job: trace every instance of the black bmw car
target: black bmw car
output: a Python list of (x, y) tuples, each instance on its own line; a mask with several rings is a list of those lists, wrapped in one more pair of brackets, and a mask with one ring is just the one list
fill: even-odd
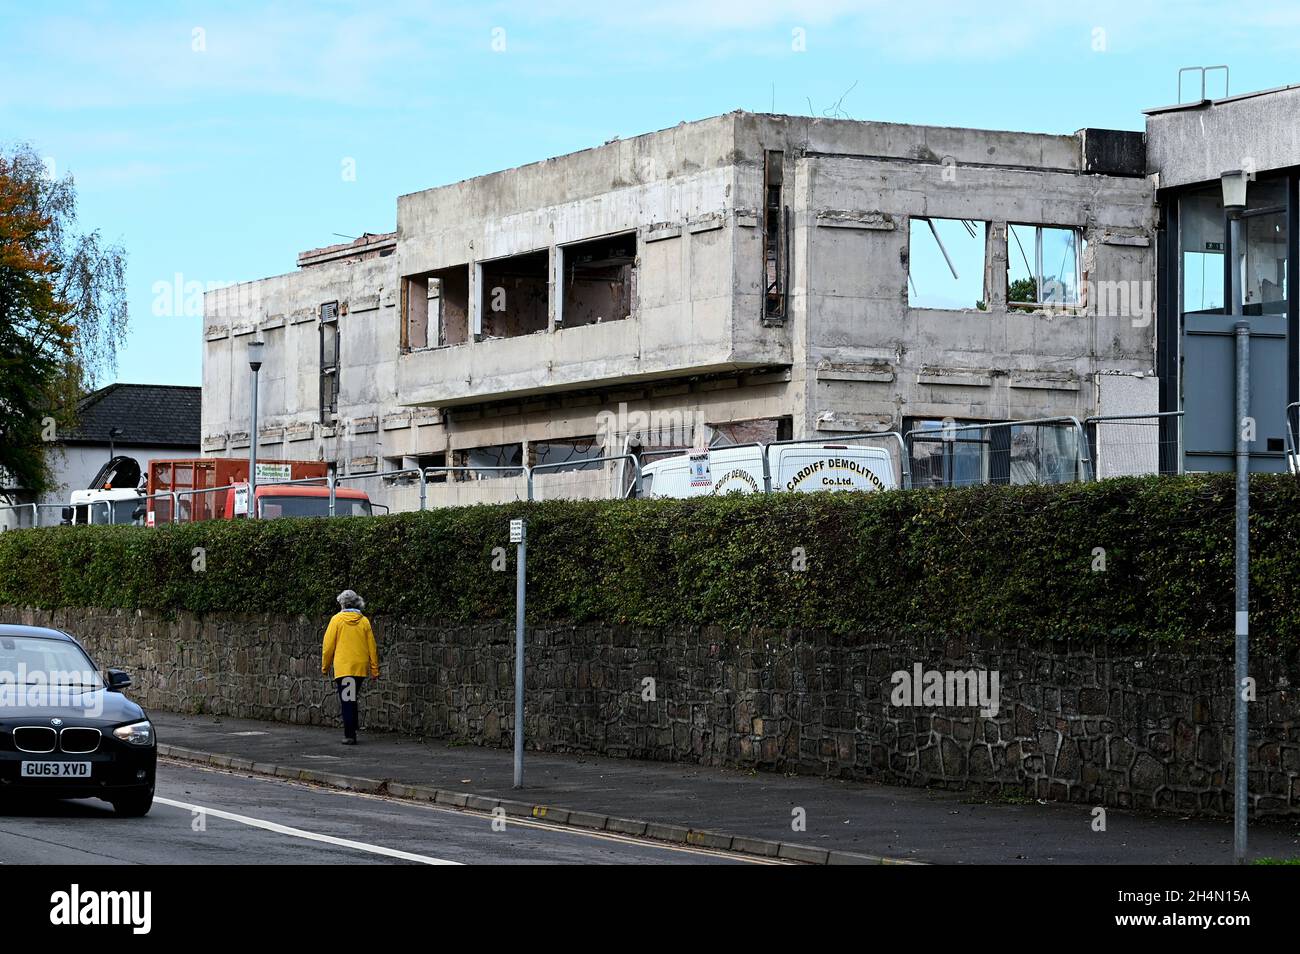
[(119, 815), (137, 817), (147, 814), (153, 802), (157, 754), (154, 730), (144, 710), (122, 693), (130, 684), (130, 677), (122, 670), (108, 669), (102, 675), (76, 639), (61, 631), (36, 627), (0, 624), (0, 797), (23, 795), (53, 798), (100, 798), (111, 803)]

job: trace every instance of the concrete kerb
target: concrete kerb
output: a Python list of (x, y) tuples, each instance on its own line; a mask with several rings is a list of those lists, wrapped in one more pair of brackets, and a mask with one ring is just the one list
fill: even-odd
[(329, 787), (490, 813), (500, 807), (508, 816), (532, 818), (563, 826), (621, 834), (661, 841), (817, 865), (898, 865), (921, 864), (910, 860), (816, 848), (783, 842), (612, 816), (433, 788), (308, 769), (301, 769), (159, 743), (158, 756), (254, 774), (311, 783)]

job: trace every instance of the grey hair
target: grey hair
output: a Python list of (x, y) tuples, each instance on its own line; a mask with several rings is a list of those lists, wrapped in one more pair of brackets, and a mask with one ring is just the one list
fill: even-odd
[(351, 609), (364, 610), (365, 606), (365, 602), (354, 590), (346, 589), (335, 597), (342, 609)]

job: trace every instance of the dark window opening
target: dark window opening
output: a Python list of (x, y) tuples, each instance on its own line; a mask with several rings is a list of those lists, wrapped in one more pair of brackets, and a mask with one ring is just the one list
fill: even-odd
[(488, 338), (515, 337), (547, 330), (549, 323), (549, 251), (540, 251), (481, 263), (482, 287), (480, 291), (481, 324), (483, 336)]
[(338, 302), (331, 302), (320, 305), (320, 380), (319, 384), (320, 404), (320, 418), (322, 424), (330, 424), (336, 416), (339, 392), (340, 364), (340, 334), (338, 316)]
[[(418, 455), (416, 462), (416, 466), (423, 470), (430, 468), (439, 468), (447, 466), (447, 453), (436, 453), (432, 454)], [(426, 482), (431, 483), (444, 483), (447, 479), (447, 471), (426, 474)]]
[(603, 446), (595, 436), (539, 442), (530, 442), (529, 449), (533, 466), (548, 465), (545, 472), (552, 473), (579, 470), (599, 470), (604, 464), (591, 462), (605, 455)]
[(786, 217), (782, 194), (784, 153), (780, 151), (767, 151), (765, 155), (763, 228), (764, 232), (764, 252), (765, 316), (771, 318), (784, 318), (786, 311), (787, 256)]
[[(454, 479), (491, 479), (516, 475), (523, 470), (523, 447), (521, 443), (511, 443), (456, 450), (452, 452), (453, 456), (453, 467), (484, 468), (483, 470), (459, 471), (454, 473)], [(500, 470), (495, 468), (509, 468), (509, 470)]]
[(629, 318), (632, 312), (636, 278), (636, 233), (628, 233), (575, 244), (562, 248), (562, 298), (557, 320), (567, 328)]

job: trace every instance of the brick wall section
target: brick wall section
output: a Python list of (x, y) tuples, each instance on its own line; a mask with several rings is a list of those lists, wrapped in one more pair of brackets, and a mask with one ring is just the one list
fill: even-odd
[[(708, 628), (662, 631), (612, 626), (530, 629), (526, 731), (529, 748), (813, 774), (993, 794), (1016, 794), (1088, 804), (1212, 814), (1230, 813), (1232, 752), (1231, 657), (1226, 653), (1118, 652), (1098, 647), (1059, 644), (1028, 647), (997, 639), (916, 644), (877, 639), (845, 640), (814, 632), (737, 634)], [(338, 724), (333, 686), (319, 675), (319, 648), (325, 620), (225, 614), (202, 618), (120, 610), (39, 610), (7, 608), (0, 618), (63, 628), (82, 639), (101, 665), (120, 665), (133, 673), (135, 697), (148, 707), (308, 724)], [(384, 677), (362, 693), (365, 727), (498, 746), (511, 745), (513, 626), (457, 627), (387, 622), (375, 619)], [(1252, 666), (1260, 697), (1251, 707), (1250, 795), (1257, 814), (1300, 815), (1300, 692), (1298, 660), (1257, 656)], [(890, 705), (891, 674), (920, 662), (927, 669), (991, 669), (1001, 674), (1000, 712), (985, 719), (973, 708), (901, 708)], [(642, 701), (644, 677), (655, 679), (656, 701)]]

